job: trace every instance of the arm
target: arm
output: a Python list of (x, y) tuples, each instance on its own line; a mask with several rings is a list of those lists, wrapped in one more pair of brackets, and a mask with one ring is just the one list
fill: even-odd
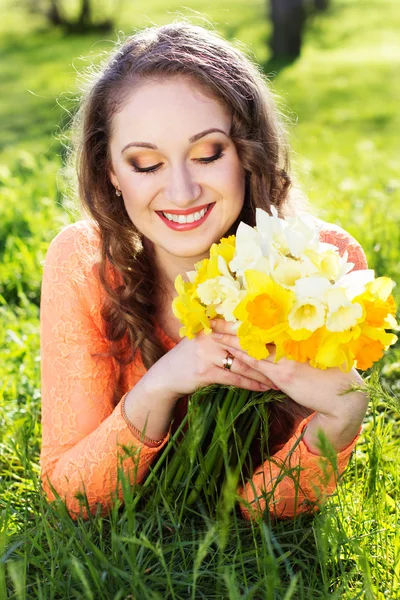
[(361, 430), (361, 427), (349, 446), (336, 454), (336, 462), (312, 452), (305, 443), (303, 436), (309, 422), (315, 417), (314, 413), (301, 421), (292, 437), (288, 441), (278, 452), (264, 463), (261, 470), (256, 470), (252, 479), (238, 489), (238, 494), (244, 501), (240, 506), (243, 517), (248, 521), (252, 516), (252, 512), (261, 513), (265, 510), (267, 498), (270, 512), (275, 518), (291, 518), (300, 513), (315, 511), (335, 489), (340, 475), (344, 472)]
[[(265, 493), (269, 500), (269, 508), (272, 514), (278, 518), (291, 517), (298, 513), (313, 511), (330, 494), (334, 492), (339, 477), (345, 469), (361, 430), (359, 423), (365, 412), (366, 404), (361, 393), (354, 393), (355, 411), (361, 415), (358, 421), (348, 409), (342, 420), (338, 417), (333, 418), (314, 412), (300, 423), (293, 435), (278, 453), (263, 463), (261, 471), (256, 471), (252, 479), (238, 489), (238, 493), (247, 502), (256, 502), (252, 506), (256, 512), (265, 510)], [(320, 232), (320, 240), (337, 246), (341, 255), (347, 250), (348, 254), (348, 261), (354, 263), (354, 270), (368, 268), (366, 256), (358, 242), (341, 228), (326, 223), (327, 227)], [(336, 456), (337, 468), (324, 457), (320, 456), (318, 434), (320, 427), (338, 450)], [(241, 503), (241, 510), (245, 519), (251, 518), (251, 508)]]
[[(103, 506), (103, 514), (111, 501), (110, 494), (116, 490), (118, 457), (123, 454), (121, 445), (130, 446), (138, 450), (138, 460), (128, 457), (121, 463), (125, 474), (133, 474), (137, 463), (137, 482), (142, 481), (157, 453), (168, 441), (169, 431), (161, 445), (153, 448), (141, 443), (132, 433), (121, 413), (120, 399), (123, 391), (118, 389), (119, 367), (112, 357), (92, 357), (91, 353), (108, 352), (109, 346), (105, 337), (99, 311), (102, 299), (100, 285), (93, 274), (93, 255), (94, 245), (88, 237), (87, 225), (81, 221), (63, 230), (51, 243), (46, 256), (42, 284), (40, 320), (41, 348), (42, 420), (41, 476), (43, 488), (50, 501), (54, 499), (48, 479), (64, 501), (73, 519), (79, 511), (79, 502), (75, 495), (85, 487), (91, 512), (95, 512), (97, 502)], [(117, 496), (123, 499), (120, 485)]]

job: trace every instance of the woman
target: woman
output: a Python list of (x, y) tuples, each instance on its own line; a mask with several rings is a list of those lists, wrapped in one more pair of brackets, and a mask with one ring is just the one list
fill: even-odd
[[(291, 191), (284, 132), (265, 79), (249, 58), (215, 34), (200, 27), (179, 22), (149, 29), (127, 38), (93, 79), (84, 96), (74, 124), (79, 198), (88, 217), (64, 228), (50, 244), (44, 266), (41, 306), (42, 390), (42, 440), (41, 469), (43, 487), (49, 499), (60, 493), (73, 519), (80, 513), (78, 493), (86, 491), (91, 513), (99, 502), (105, 515), (117, 486), (117, 467), (122, 445), (140, 449), (136, 481), (140, 483), (186, 412), (185, 397), (200, 386), (212, 383), (229, 384), (251, 390), (282, 389), (290, 398), (286, 404), (274, 406), (272, 414), (271, 456), (239, 492), (243, 499), (241, 508), (244, 518), (250, 518), (252, 509), (265, 510), (264, 492), (271, 492), (270, 511), (280, 518), (309, 510), (335, 487), (335, 472), (322, 481), (324, 471), (319, 455), (318, 432), (321, 428), (337, 452), (339, 472), (343, 472), (356, 441), (368, 402), (362, 392), (340, 393), (362, 380), (355, 370), (343, 374), (339, 369), (317, 370), (307, 364), (283, 359), (274, 365), (272, 352), (267, 360), (255, 361), (242, 351), (230, 324), (218, 319), (212, 335), (198, 334), (195, 339), (179, 339), (180, 324), (171, 311), (175, 277), (193, 269), (193, 264), (207, 256), (211, 244), (234, 232), (240, 220), (255, 226), (255, 209), (275, 206), (282, 217), (300, 210)], [(326, 224), (321, 238), (347, 251), (356, 268), (366, 268), (365, 254), (355, 240), (337, 227)], [(288, 475), (277, 480), (283, 464), (300, 472), (297, 484)], [(135, 464), (131, 457), (123, 460), (124, 473), (131, 477)]]

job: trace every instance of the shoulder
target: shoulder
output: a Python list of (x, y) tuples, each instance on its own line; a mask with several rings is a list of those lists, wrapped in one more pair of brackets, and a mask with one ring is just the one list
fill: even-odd
[(341, 256), (342, 256), (346, 250), (348, 254), (348, 262), (354, 263), (354, 269), (368, 269), (368, 263), (366, 255), (362, 247), (355, 237), (348, 233), (346, 230), (335, 224), (329, 223), (313, 216), (314, 220), (319, 229), (319, 236), (321, 241), (327, 243), (331, 244), (337, 247)]
[(80, 220), (65, 227), (53, 238), (48, 247), (44, 263), (44, 267), (52, 267), (56, 266), (58, 270), (77, 274), (84, 272), (86, 275), (100, 259), (99, 253), (100, 243), (100, 235), (93, 220)]

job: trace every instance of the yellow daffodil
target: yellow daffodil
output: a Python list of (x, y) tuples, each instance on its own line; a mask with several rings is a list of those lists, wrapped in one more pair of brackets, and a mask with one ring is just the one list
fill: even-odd
[(195, 287), (211, 278), (221, 275), (220, 271), (218, 267), (218, 257), (216, 256), (211, 257), (213, 258), (205, 259), (195, 264), (196, 276), (192, 280), (193, 285)]
[(315, 359), (316, 353), (323, 336), (323, 329), (321, 328), (312, 333), (307, 339), (297, 341), (289, 338), (283, 342), (283, 353), (286, 358), (300, 362), (307, 362)]
[(222, 238), (218, 244), (213, 244), (210, 249), (210, 257), (221, 256), (224, 260), (227, 265), (233, 258), (235, 252), (236, 244), (236, 239), (234, 235), (232, 235), (227, 238)]
[(238, 330), (238, 336), (240, 341), (240, 345), (243, 350), (248, 352), (249, 355), (258, 360), (265, 359), (270, 354), (265, 344), (273, 341), (273, 335), (269, 341), (266, 341), (265, 332), (260, 328), (252, 326), (248, 323), (242, 322)]
[(374, 340), (362, 334), (358, 339), (353, 341), (351, 345), (351, 348), (354, 354), (357, 368), (364, 370), (370, 368), (374, 362), (379, 360), (383, 356), (384, 350), (383, 344), (378, 340)]
[(173, 299), (172, 307), (173, 314), (179, 319), (183, 326), (180, 328), (179, 335), (182, 337), (187, 336), (190, 340), (197, 333), (204, 329), (209, 334), (211, 330), (209, 323), (209, 317), (207, 316), (206, 309), (195, 296), (193, 283), (188, 282), (184, 282), (180, 274), (175, 281), (175, 288), (179, 295)]
[[(350, 371), (354, 364), (354, 354), (347, 340), (353, 333), (353, 332), (335, 333), (331, 333), (326, 330), (325, 329), (324, 334), (320, 339), (314, 359), (310, 361), (311, 365), (317, 368), (324, 369), (333, 367), (337, 367), (346, 372)], [(354, 335), (358, 334), (355, 329), (354, 329)]]
[(364, 306), (366, 315), (365, 320), (366, 325), (373, 327), (387, 327), (386, 323), (388, 318), (390, 323), (394, 326), (394, 318), (396, 314), (396, 309), (394, 299), (391, 291), (395, 283), (387, 278), (381, 277), (368, 284), (364, 293), (360, 295), (356, 300)]
[[(272, 278), (258, 271), (246, 270), (244, 275), (246, 286), (246, 295), (233, 312), (234, 316), (242, 322), (238, 330), (238, 336), (244, 349), (243, 343), (251, 356), (265, 358), (268, 354), (265, 344), (271, 342), (288, 327), (288, 314), (294, 303), (295, 297), (293, 293), (274, 282)], [(264, 350), (258, 347), (260, 343), (264, 343)]]

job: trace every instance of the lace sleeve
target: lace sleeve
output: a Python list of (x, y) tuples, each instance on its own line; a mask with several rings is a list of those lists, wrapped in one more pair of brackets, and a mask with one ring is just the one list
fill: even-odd
[(356, 239), (343, 229), (336, 225), (324, 223), (324, 227), (320, 232), (320, 237), (321, 241), (335, 245), (338, 249), (341, 256), (347, 251), (348, 255), (347, 261), (354, 264), (353, 270), (368, 269), (368, 264), (367, 259), (363, 249)]
[(42, 283), (40, 315), (42, 408), (42, 444), (40, 461), (42, 486), (49, 500), (55, 499), (50, 483), (65, 502), (72, 517), (87, 516), (86, 509), (80, 509), (77, 494), (85, 491), (91, 512), (95, 512), (99, 502), (102, 506), (103, 515), (111, 504), (111, 494), (116, 492), (122, 501), (121, 485), (116, 491), (118, 463), (122, 445), (136, 447), (138, 458), (124, 457), (122, 468), (133, 484), (132, 475), (137, 467), (136, 479), (138, 483), (143, 479), (156, 455), (169, 439), (169, 431), (161, 445), (154, 448), (141, 443), (131, 432), (121, 413), (120, 403), (116, 404), (118, 400), (118, 365), (111, 357), (92, 357), (93, 353), (104, 353), (109, 349), (99, 317), (100, 307), (100, 287), (93, 275), (93, 243), (87, 235), (85, 221), (79, 221), (60, 232), (50, 244), (45, 260)]
[[(293, 436), (274, 456), (270, 457), (246, 484), (238, 488), (238, 494), (245, 500), (240, 506), (243, 517), (248, 520), (256, 513), (264, 512), (268, 500), (270, 513), (277, 518), (287, 518), (303, 512), (311, 512), (317, 509), (327, 496), (334, 492), (339, 477), (345, 469), (360, 433), (361, 427), (351, 444), (336, 455), (336, 469), (326, 458), (314, 454), (308, 449), (301, 435), (308, 422), (314, 417), (314, 412), (301, 422)], [(366, 254), (358, 242), (343, 229), (333, 224), (324, 223), (320, 233), (321, 241), (335, 245), (342, 256), (347, 249), (348, 261), (354, 264), (353, 270), (368, 269)]]
[(344, 472), (361, 431), (361, 427), (352, 442), (344, 449), (338, 453), (332, 462), (323, 456), (312, 453), (303, 441), (302, 434), (309, 421), (314, 417), (313, 413), (301, 421), (294, 434), (279, 451), (263, 464), (262, 469), (257, 469), (251, 480), (239, 488), (238, 493), (245, 500), (240, 506), (243, 517), (247, 520), (253, 519), (253, 514), (264, 513), (267, 501), (270, 513), (276, 518), (291, 518), (300, 513), (316, 511), (329, 495), (334, 492), (340, 475)]

